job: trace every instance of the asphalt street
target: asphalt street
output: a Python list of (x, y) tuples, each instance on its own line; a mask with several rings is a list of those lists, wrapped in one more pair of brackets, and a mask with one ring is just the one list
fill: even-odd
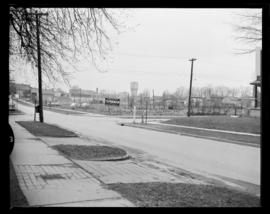
[[(66, 115), (44, 110), (44, 122), (56, 124), (64, 128), (78, 132), (85, 136), (92, 138), (96, 138), (112, 142), (116, 145), (138, 149), (153, 156), (156, 156), (160, 160), (171, 165), (191, 171), (207, 175), (215, 175), (222, 176), (258, 185), (260, 185), (260, 148), (258, 148), (242, 145), (221, 142), (212, 140), (155, 131), (124, 126), (120, 126), (117, 122), (132, 122), (132, 119), (126, 119), (92, 114), (78, 115)], [(34, 108), (19, 104), (18, 109), (26, 113), (25, 119), (34, 119)]]

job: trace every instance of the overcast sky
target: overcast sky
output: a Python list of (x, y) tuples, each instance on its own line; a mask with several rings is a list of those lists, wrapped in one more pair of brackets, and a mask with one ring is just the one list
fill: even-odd
[[(241, 11), (240, 9), (132, 9), (130, 13), (132, 15), (126, 21), (127, 26), (135, 26), (132, 30), (122, 33), (118, 37), (112, 38), (113, 50), (109, 55), (109, 59), (106, 64), (100, 66), (108, 72), (102, 73), (97, 71), (90, 61), (83, 61), (78, 64), (79, 72), (76, 72), (71, 80), (71, 85), (77, 85), (84, 89), (100, 90), (104, 89), (118, 92), (123, 91), (130, 91), (130, 81), (139, 81), (139, 92), (145, 89), (154, 90), (156, 95), (160, 94), (165, 90), (173, 92), (179, 87), (183, 86), (188, 88), (189, 86), (191, 63), (188, 59), (193, 58), (197, 59), (194, 63), (194, 87), (209, 86), (226, 86), (230, 87), (249, 86), (249, 83), (255, 79), (255, 54), (235, 55), (236, 50), (244, 47), (235, 40), (236, 33), (233, 29), (232, 24), (236, 24), (238, 21), (235, 14)], [(17, 82), (21, 82), (28, 83), (34, 86), (37, 78), (25, 77), (25, 74), (16, 76)]]

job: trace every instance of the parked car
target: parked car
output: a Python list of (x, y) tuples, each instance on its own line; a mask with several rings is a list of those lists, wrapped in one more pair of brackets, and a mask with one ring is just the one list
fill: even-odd
[(82, 103), (81, 107), (84, 108), (88, 108), (89, 106), (89, 104), (87, 103)]
[(14, 111), (16, 108), (15, 104), (12, 98), (10, 98), (9, 101), (9, 110)]
[(60, 106), (60, 103), (56, 102), (51, 102), (47, 105), (51, 107), (56, 106)]
[(74, 103), (73, 103), (69, 106), (73, 109), (74, 109), (80, 106), (78, 105), (80, 104)]

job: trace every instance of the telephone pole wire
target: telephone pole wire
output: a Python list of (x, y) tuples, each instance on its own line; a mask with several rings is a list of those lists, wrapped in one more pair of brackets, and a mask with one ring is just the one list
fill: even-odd
[(193, 71), (193, 62), (197, 59), (194, 58), (192, 58), (188, 61), (191, 61), (191, 69), (190, 84), (189, 94), (188, 109), (187, 115), (189, 118), (190, 114), (191, 100), (191, 95), (192, 85)]

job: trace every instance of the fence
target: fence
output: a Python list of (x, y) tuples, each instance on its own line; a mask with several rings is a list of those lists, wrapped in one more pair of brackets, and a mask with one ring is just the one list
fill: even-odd
[(239, 116), (248, 115), (248, 109), (241, 107), (243, 106), (229, 105), (217, 106), (211, 105), (213, 106), (207, 106), (203, 105), (201, 106), (196, 106), (198, 107), (191, 106), (191, 114), (196, 115), (234, 115)]

